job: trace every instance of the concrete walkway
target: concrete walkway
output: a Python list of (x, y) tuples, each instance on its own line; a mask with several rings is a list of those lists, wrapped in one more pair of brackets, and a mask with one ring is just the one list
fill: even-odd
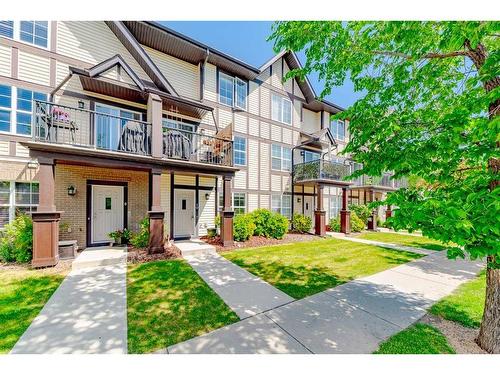
[(13, 348), (11, 353), (18, 354), (58, 354), (127, 353), (127, 316), (126, 293), (126, 256), (125, 249), (108, 248), (84, 250), (74, 263), (75, 266), (49, 300)]
[[(366, 277), (339, 286), (300, 300), (294, 301), (201, 336), (167, 348), (167, 353), (371, 353), (376, 350), (381, 342), (420, 319), (434, 302), (449, 294), (462, 283), (474, 278), (484, 264), (477, 262), (447, 259), (445, 252), (436, 252), (421, 259)], [(254, 298), (251, 289), (238, 288), (239, 271), (230, 266), (234, 290), (242, 304)], [(217, 275), (220, 275), (220, 267), (230, 267), (224, 262), (216, 261), (213, 273), (207, 272), (204, 278), (217, 292)], [(203, 262), (197, 264), (191, 261), (193, 266), (201, 269)], [(250, 277), (246, 275), (250, 283), (256, 283)], [(210, 269), (209, 260), (205, 268)], [(245, 285), (244, 280), (239, 285)]]
[(254, 315), (264, 312), (293, 301), (294, 299), (261, 279), (222, 257), (216, 253), (207, 254), (195, 256), (185, 256), (186, 260), (201, 277), (241, 319), (247, 318)]

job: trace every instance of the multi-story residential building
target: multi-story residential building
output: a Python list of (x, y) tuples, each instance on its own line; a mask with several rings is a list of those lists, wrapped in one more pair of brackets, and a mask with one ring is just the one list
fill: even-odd
[(161, 247), (165, 234), (175, 239), (204, 235), (213, 225), (218, 212), (222, 218), (221, 236), (226, 245), (232, 241), (232, 215), (266, 207), (289, 217), (295, 212), (312, 216), (317, 234), (324, 234), (325, 224), (330, 217), (336, 217), (349, 200), (361, 203), (381, 198), (380, 194), (395, 187), (393, 180), (369, 181), (362, 179), (355, 185), (342, 179), (351, 172), (351, 164), (337, 155), (349, 138), (348, 123), (329, 119), (343, 109), (330, 102), (318, 100), (308, 80), (283, 80), (285, 73), (301, 65), (293, 52), (279, 53), (259, 69), (153, 22), (84, 22), (0, 21), (0, 228), (15, 217), (16, 212), (31, 212), (34, 220), (34, 266), (52, 265), (58, 261), (58, 240), (76, 240), (80, 248), (109, 243), (108, 233), (124, 227), (136, 231), (143, 216), (150, 216), (150, 248), (154, 250)]

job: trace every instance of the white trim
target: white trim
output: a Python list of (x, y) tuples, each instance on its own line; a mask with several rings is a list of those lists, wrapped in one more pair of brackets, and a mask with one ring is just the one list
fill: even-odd
[[(274, 92), (272, 92), (271, 95), (271, 118), (272, 120), (280, 122), (286, 125), (292, 126), (293, 122), (293, 105), (292, 101), (285, 97)], [(284, 102), (288, 102), (290, 106), (290, 122), (288, 122), (284, 121)], [(280, 100), (279, 117), (280, 118), (276, 118), (272, 115), (274, 115), (274, 104), (276, 102), (272, 99), (276, 98)]]
[[(234, 107), (242, 110), (247, 111), (248, 105), (248, 82), (241, 79), (237, 77), (235, 77), (234, 84)], [(237, 102), (237, 95), (238, 83), (242, 83), (244, 85), (245, 93), (245, 106), (243, 107), (238, 105)]]

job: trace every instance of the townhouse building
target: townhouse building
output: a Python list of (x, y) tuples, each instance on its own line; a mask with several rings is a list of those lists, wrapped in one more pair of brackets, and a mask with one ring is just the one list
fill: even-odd
[(348, 231), (348, 203), (363, 203), (383, 198), (384, 193), (400, 187), (389, 175), (376, 179), (362, 177), (355, 181), (344, 180), (356, 166), (339, 153), (349, 139), (348, 122), (330, 120), (342, 107), (318, 98), (308, 80), (283, 80), (287, 72), (301, 65), (294, 52), (283, 51), (257, 68), (157, 23), (133, 21), (71, 21), (0, 21), (0, 229), (20, 212), (31, 213), (34, 223), (34, 266), (57, 264), (59, 240), (75, 240), (81, 248), (109, 243), (108, 233), (125, 227), (136, 232), (143, 217), (150, 217), (150, 249), (160, 251), (165, 236), (180, 239), (205, 235), (215, 224), (216, 215), (221, 214), (221, 238), (226, 245), (232, 243), (232, 217), (237, 214), (267, 207), (290, 218), (294, 212), (312, 217), (316, 234), (324, 235), (328, 219), (342, 214), (343, 230)]

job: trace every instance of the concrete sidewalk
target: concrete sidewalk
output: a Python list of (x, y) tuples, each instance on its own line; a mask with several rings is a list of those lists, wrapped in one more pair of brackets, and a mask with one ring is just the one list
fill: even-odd
[[(461, 260), (447, 260), (445, 252), (437, 252), (423, 258), (325, 291), (303, 299), (292, 302), (193, 339), (172, 346), (167, 349), (169, 353), (371, 353), (376, 350), (381, 342), (412, 324), (425, 315), (426, 309), (439, 299), (449, 294), (459, 285), (474, 278), (484, 265), (483, 263)], [(246, 290), (239, 290), (242, 297), (249, 298)]]
[[(126, 292), (126, 257), (116, 257), (113, 253), (113, 261), (119, 264), (94, 267), (81, 268), (82, 262), (71, 271), (12, 349), (11, 354), (85, 354), (102, 353), (127, 354), (127, 315)], [(99, 261), (98, 250), (91, 250), (92, 261), (89, 265)], [(110, 249), (102, 249), (103, 263), (109, 263), (108, 254)]]
[(193, 256), (186, 256), (185, 258), (192, 267), (201, 277), (241, 319), (246, 318), (294, 301), (294, 299), (278, 289), (254, 275), (224, 258), (216, 253)]

